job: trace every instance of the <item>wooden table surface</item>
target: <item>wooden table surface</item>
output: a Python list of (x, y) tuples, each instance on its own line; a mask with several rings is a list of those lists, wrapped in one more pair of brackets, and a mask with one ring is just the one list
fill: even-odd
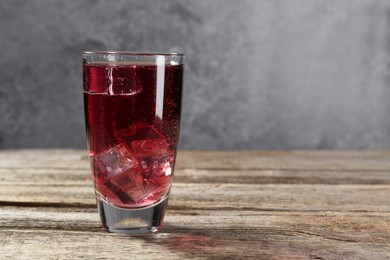
[(180, 151), (164, 229), (158, 233), (134, 236), (108, 233), (101, 228), (96, 208), (86, 151), (74, 150), (4, 150), (0, 152), (0, 259), (74, 259), (78, 258), (143, 259), (184, 259), (188, 258), (227, 259), (390, 259), (390, 152), (384, 151), (340, 152), (310, 151), (272, 152), (250, 151), (243, 152), (201, 151)]

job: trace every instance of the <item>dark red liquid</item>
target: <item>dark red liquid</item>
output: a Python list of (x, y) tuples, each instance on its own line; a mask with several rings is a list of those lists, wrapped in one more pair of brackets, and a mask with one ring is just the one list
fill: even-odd
[(169, 193), (175, 161), (178, 138), (182, 88), (183, 66), (173, 66), (167, 65), (163, 68), (153, 65), (144, 65), (96, 63), (83, 65), (84, 79), (84, 98), (87, 135), (90, 153), (93, 178), (96, 192), (98, 196), (110, 203), (120, 207), (140, 207), (154, 203)]

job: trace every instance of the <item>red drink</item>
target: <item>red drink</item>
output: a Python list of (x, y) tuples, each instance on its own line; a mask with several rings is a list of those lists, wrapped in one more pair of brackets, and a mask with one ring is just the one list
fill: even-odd
[(152, 63), (91, 62), (83, 65), (84, 80), (84, 95), (86, 126), (94, 185), (97, 196), (108, 203), (123, 208), (136, 208), (153, 204), (166, 197), (169, 193), (175, 161), (179, 130), (183, 65), (156, 65)]

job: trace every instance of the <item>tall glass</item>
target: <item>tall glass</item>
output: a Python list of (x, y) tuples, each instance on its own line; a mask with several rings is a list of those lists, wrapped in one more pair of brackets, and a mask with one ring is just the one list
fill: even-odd
[(137, 233), (156, 232), (163, 224), (164, 214), (167, 206), (174, 170), (180, 126), (180, 119), (183, 75), (183, 55), (175, 53), (101, 52), (83, 52), (83, 76), (85, 115), (88, 144), (92, 175), (98, 208), (102, 224), (108, 231), (120, 233)]

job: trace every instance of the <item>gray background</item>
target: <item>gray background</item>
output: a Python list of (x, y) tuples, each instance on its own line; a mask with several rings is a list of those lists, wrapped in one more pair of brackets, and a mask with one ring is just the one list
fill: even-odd
[(390, 0), (385, 0), (196, 0), (134, 1), (0, 0), (0, 148), (63, 147), (85, 148), (85, 139), (82, 98), (81, 51), (86, 50), (152, 50), (184, 52), (187, 56), (181, 142), (182, 149), (390, 149)]

